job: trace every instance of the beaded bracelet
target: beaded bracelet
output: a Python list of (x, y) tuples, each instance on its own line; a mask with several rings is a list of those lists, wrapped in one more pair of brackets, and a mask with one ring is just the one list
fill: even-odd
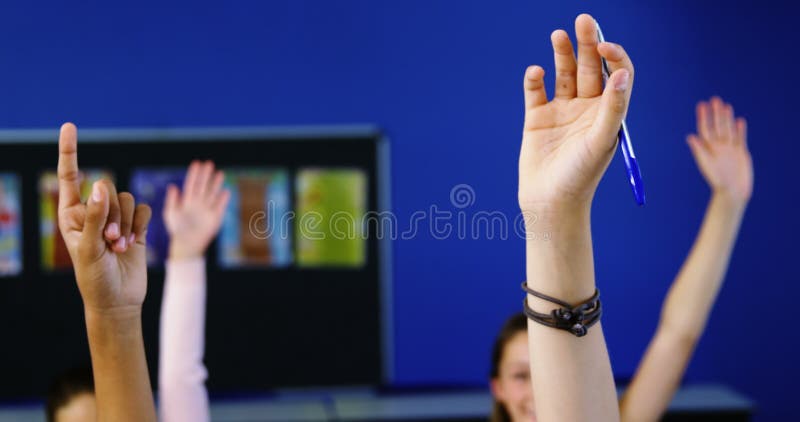
[(529, 294), (544, 300), (561, 306), (561, 308), (552, 310), (550, 314), (539, 313), (530, 308), (528, 304), (527, 296), (523, 303), (525, 315), (530, 319), (536, 322), (549, 327), (565, 330), (570, 332), (577, 337), (581, 337), (586, 335), (590, 327), (599, 321), (602, 314), (602, 307), (599, 298), (599, 290), (596, 289), (592, 297), (574, 306), (560, 300), (536, 291), (528, 287), (526, 282), (522, 282), (522, 289)]

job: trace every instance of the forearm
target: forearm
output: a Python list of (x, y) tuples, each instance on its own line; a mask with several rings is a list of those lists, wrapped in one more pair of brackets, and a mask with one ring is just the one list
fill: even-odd
[(621, 416), (622, 421), (641, 422), (658, 421), (666, 410), (678, 388), (695, 346), (695, 339), (667, 331), (658, 331), (650, 343), (633, 379), (624, 393), (620, 404)]
[[(526, 270), (529, 286), (548, 295), (553, 296), (568, 302), (575, 302), (587, 299), (594, 293), (595, 288), (592, 243), (590, 228), (590, 212), (588, 208), (575, 210), (563, 211), (557, 206), (541, 205), (534, 211), (525, 211), (527, 239), (526, 244)], [(554, 306), (533, 296), (530, 303), (545, 306)]]
[(688, 257), (672, 286), (663, 305), (659, 326), (630, 385), (624, 395), (621, 405), (622, 420), (635, 421), (657, 421), (668, 406), (678, 387), (690, 360), (697, 342), (703, 331), (714, 302), (722, 283), (744, 210), (744, 205), (720, 195), (714, 195), (708, 206), (701, 229)]
[(745, 205), (716, 193), (710, 201), (699, 233), (689, 255), (670, 289), (662, 309), (659, 330), (668, 330), (682, 336), (693, 338), (699, 337), (703, 331), (712, 307), (723, 281), (744, 212)]
[(167, 264), (167, 268), (162, 305), (160, 335), (160, 353), (159, 380), (160, 414), (162, 422), (190, 420), (199, 422), (209, 420), (209, 412), (208, 397), (204, 384), (207, 374), (203, 364), (205, 307), (206, 295), (205, 262), (202, 258), (176, 259), (171, 255)]
[[(529, 345), (532, 379), (539, 420), (591, 420), (602, 421), (619, 420), (617, 400), (611, 368), (601, 324), (594, 325), (585, 337), (576, 337), (570, 333), (541, 325), (529, 320)], [(535, 290), (571, 303), (578, 303), (591, 297), (595, 289), (589, 205), (584, 209), (565, 212), (555, 207), (541, 207), (533, 212), (536, 220), (528, 225), (529, 238), (526, 247), (528, 285)], [(550, 312), (556, 306), (529, 295), (528, 300), (531, 307), (538, 312)]]
[(156, 416), (143, 343), (140, 306), (111, 313), (86, 309), (85, 315), (95, 383), (98, 421), (156, 421)]

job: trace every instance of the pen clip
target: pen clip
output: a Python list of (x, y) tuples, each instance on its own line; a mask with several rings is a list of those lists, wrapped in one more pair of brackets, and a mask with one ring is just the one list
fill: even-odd
[[(608, 64), (605, 58), (601, 57), (601, 64), (604, 82), (606, 82), (610, 76), (611, 73), (609, 69)], [(604, 37), (601, 29), (599, 23), (595, 20), (596, 31), (598, 39), (598, 43), (602, 43), (606, 41)]]

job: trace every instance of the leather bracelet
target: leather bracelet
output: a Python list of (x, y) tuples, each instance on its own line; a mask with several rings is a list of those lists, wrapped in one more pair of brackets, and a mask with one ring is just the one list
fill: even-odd
[(564, 330), (570, 332), (577, 337), (581, 337), (586, 335), (589, 328), (598, 322), (602, 314), (602, 307), (599, 297), (599, 290), (596, 289), (592, 297), (574, 306), (560, 300), (536, 291), (528, 287), (526, 282), (522, 282), (522, 289), (529, 294), (549, 302), (559, 305), (561, 308), (552, 310), (550, 314), (539, 313), (530, 308), (526, 297), (523, 303), (524, 314), (531, 320), (546, 326)]

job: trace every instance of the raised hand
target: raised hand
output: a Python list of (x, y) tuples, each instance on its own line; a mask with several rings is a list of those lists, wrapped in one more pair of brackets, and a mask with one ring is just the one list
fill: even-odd
[(105, 179), (94, 183), (87, 204), (82, 204), (79, 192), (79, 172), (77, 154), (77, 129), (72, 123), (62, 125), (59, 141), (58, 177), (59, 181), (59, 228), (64, 239), (74, 267), (77, 283), (83, 300), (95, 385), (98, 421), (156, 421), (155, 412), (145, 356), (141, 325), (141, 311), (147, 287), (147, 273), (145, 251), (145, 238), (151, 211), (147, 205), (135, 206), (134, 197), (127, 193), (117, 194), (114, 185)]
[[(545, 71), (539, 66), (532, 66), (527, 69), (524, 80), (525, 104), (525, 119), (519, 165), (519, 205), (523, 211), (556, 204), (588, 207), (601, 177), (612, 157), (616, 146), (616, 136), (627, 110), (632, 88), (634, 70), (631, 61), (621, 46), (607, 42), (598, 44), (595, 21), (590, 15), (582, 14), (575, 20), (575, 28), (578, 45), (577, 61), (568, 34), (562, 30), (553, 31), (551, 38), (555, 56), (556, 78), (555, 97), (548, 102), (543, 80)], [(600, 55), (605, 58), (612, 73), (604, 90)]]
[(746, 143), (746, 122), (742, 119), (735, 120), (732, 107), (716, 97), (709, 102), (700, 102), (697, 106), (697, 134), (688, 135), (687, 140), (699, 168), (713, 191), (701, 226), (690, 253), (670, 288), (662, 309), (659, 325), (635, 374), (621, 401), (622, 420), (641, 421), (660, 420), (672, 399), (706, 326), (709, 315), (724, 281), (745, 209), (753, 187), (753, 167)]
[(720, 98), (714, 97), (708, 102), (699, 102), (696, 109), (697, 119), (697, 134), (688, 135), (687, 140), (698, 167), (714, 193), (743, 205), (748, 202), (752, 193), (753, 183), (753, 169), (752, 160), (747, 145), (747, 126), (744, 118), (735, 118), (732, 106), (723, 102)]
[(185, 259), (203, 256), (208, 246), (219, 230), (226, 207), (230, 198), (230, 192), (222, 187), (225, 175), (220, 171), (214, 171), (214, 164), (209, 161), (202, 163), (195, 161), (190, 165), (185, 180), (182, 194), (176, 186), (170, 185), (167, 192), (163, 214), (165, 225), (170, 236), (170, 246), (169, 255), (170, 259)]
[[(617, 134), (626, 113), (633, 83), (633, 65), (622, 47), (609, 43), (598, 44), (595, 21), (590, 15), (580, 15), (575, 22), (578, 46), (577, 61), (567, 33), (562, 30), (554, 31), (551, 38), (555, 54), (556, 80), (555, 98), (548, 101), (543, 82), (544, 70), (538, 66), (529, 67), (524, 78), (525, 118), (519, 165), (519, 204), (526, 219), (526, 270), (528, 287), (568, 303), (580, 303), (593, 295), (595, 288), (590, 220), (590, 206), (597, 186), (615, 151)], [(536, 417), (540, 420), (619, 420), (612, 373), (601, 324), (597, 324), (582, 338), (535, 323), (528, 323), (531, 381), (536, 397)], [(528, 294), (527, 303), (538, 312), (549, 313), (556, 307), (552, 304)], [(605, 57), (612, 73), (604, 89), (600, 56)], [(541, 232), (546, 242), (535, 236)]]
[(145, 296), (147, 281), (145, 249), (145, 236), (151, 213), (150, 208), (144, 204), (136, 206), (132, 195), (128, 193), (117, 194), (115, 187), (110, 181), (104, 180), (94, 183), (90, 197), (85, 205), (81, 202), (79, 186), (79, 172), (77, 154), (77, 129), (72, 123), (66, 123), (61, 128), (59, 139), (59, 160), (58, 164), (59, 196), (58, 214), (59, 227), (73, 263), (77, 281), (86, 310), (105, 311), (140, 309)]

